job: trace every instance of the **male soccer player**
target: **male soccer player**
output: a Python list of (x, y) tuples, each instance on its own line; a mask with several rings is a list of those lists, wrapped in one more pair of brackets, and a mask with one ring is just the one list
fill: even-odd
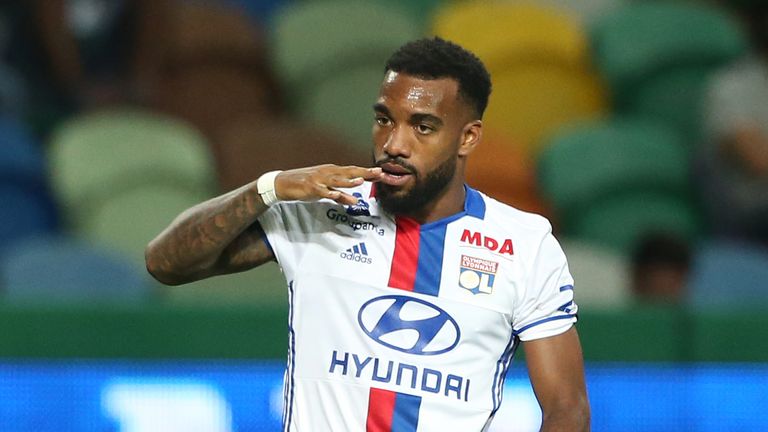
[(286, 373), (284, 426), (286, 431), (449, 432), (486, 430), (500, 405), (505, 377), (518, 344), (524, 345), (531, 382), (543, 412), (543, 431), (582, 431), (590, 428), (580, 343), (574, 326), (577, 308), (573, 301), (573, 282), (562, 251), (544, 218), (511, 208), (464, 184), (465, 162), (482, 137), (482, 117), (490, 92), (490, 77), (478, 58), (455, 44), (434, 37), (407, 43), (389, 58), (374, 109), (373, 139), (375, 168), (327, 165), (264, 174), (252, 183), (187, 210), (147, 246), (147, 269), (162, 283), (179, 284), (219, 274), (242, 271), (276, 259), (288, 280), (289, 310), (289, 355)]

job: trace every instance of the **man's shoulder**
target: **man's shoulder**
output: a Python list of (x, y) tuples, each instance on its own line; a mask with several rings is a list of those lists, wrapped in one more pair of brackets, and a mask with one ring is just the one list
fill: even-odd
[(481, 192), (480, 193), (486, 204), (486, 216), (485, 220), (490, 224), (496, 226), (502, 230), (526, 231), (532, 233), (548, 233), (552, 231), (552, 227), (550, 221), (544, 216), (534, 213), (525, 211), (497, 200)]

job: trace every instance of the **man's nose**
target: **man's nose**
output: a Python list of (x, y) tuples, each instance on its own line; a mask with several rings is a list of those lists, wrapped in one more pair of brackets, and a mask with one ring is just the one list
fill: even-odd
[(411, 154), (411, 145), (405, 129), (407, 128), (398, 127), (393, 129), (383, 147), (384, 152), (391, 157), (403, 157), (408, 158)]

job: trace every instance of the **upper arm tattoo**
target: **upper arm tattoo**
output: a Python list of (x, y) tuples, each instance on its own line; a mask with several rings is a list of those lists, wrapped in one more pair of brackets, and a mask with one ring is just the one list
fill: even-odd
[(254, 222), (224, 249), (216, 266), (216, 273), (221, 274), (240, 272), (256, 267), (269, 261), (274, 261), (275, 257), (273, 252), (266, 240), (266, 236), (262, 228), (258, 222)]

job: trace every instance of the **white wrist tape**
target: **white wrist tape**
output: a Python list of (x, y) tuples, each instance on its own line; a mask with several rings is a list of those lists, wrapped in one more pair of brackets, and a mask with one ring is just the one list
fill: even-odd
[(257, 191), (261, 197), (265, 205), (270, 206), (280, 201), (275, 192), (275, 180), (278, 174), (283, 171), (277, 170), (275, 171), (267, 172), (259, 177), (257, 181)]

